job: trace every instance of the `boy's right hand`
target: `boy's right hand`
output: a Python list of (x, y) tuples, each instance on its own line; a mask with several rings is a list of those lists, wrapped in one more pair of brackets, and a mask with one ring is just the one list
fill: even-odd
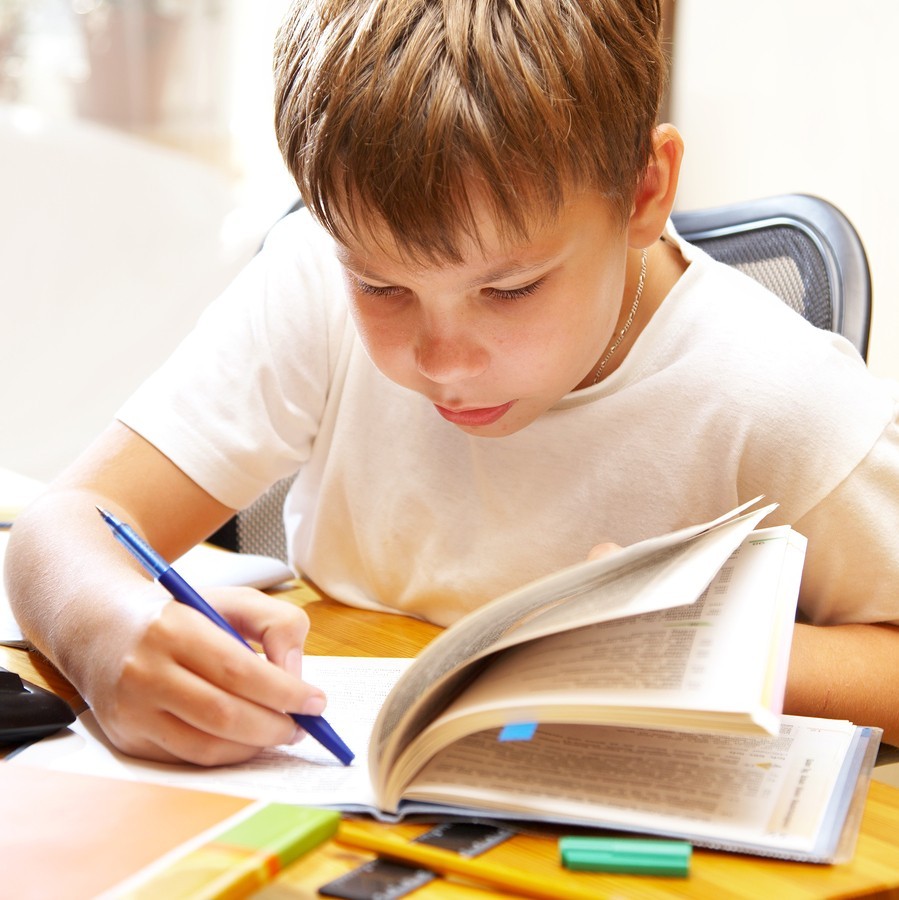
[(198, 612), (170, 599), (156, 583), (148, 583), (145, 592), (122, 602), (130, 612), (126, 620), (120, 619), (103, 641), (94, 641), (94, 652), (103, 652), (106, 658), (93, 670), (85, 697), (110, 740), (125, 753), (159, 761), (186, 761), (206, 766), (246, 761), (267, 746), (296, 742), (305, 734), (286, 713), (320, 714), (326, 705), (323, 692), (301, 681), (302, 649), (309, 625), (306, 613), (290, 604), (248, 588), (223, 588), (208, 592), (207, 600), (248, 640), (261, 644), (268, 658), (253, 653)]
[(95, 508), (100, 505), (125, 520), (167, 559), (176, 559), (227, 521), (235, 511), (212, 497), (150, 443), (120, 423), (113, 423), (50, 488), (17, 518), (6, 554), (5, 577), (10, 603), (26, 637), (64, 673), (92, 707), (103, 730), (121, 751), (155, 760), (184, 760), (209, 766), (247, 760), (264, 747), (296, 740), (301, 734), (287, 713), (320, 713), (325, 695), (300, 680), (302, 649), (309, 625), (306, 614), (288, 603), (248, 588), (217, 589), (206, 597), (246, 640), (261, 644), (268, 659), (258, 656), (195, 610), (174, 601), (113, 538)]

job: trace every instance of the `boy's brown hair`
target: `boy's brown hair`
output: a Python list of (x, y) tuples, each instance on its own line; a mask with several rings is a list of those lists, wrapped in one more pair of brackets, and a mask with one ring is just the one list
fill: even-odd
[(459, 260), (461, 236), (477, 237), (471, 205), (473, 197), (485, 198), (506, 235), (522, 237), (537, 218), (556, 215), (569, 188), (596, 188), (608, 197), (624, 223), (648, 160), (665, 76), (659, 0), (296, 0), (277, 36), (275, 114), (278, 144), (306, 205), (338, 241), (368, 231), (373, 217), (387, 227), (397, 245), (413, 258)]

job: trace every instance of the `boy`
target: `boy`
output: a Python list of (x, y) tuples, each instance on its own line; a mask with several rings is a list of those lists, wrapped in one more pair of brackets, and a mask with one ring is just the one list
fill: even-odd
[(327, 592), (349, 604), (398, 610), (446, 624), (504, 590), (584, 557), (602, 540), (622, 544), (712, 517), (760, 493), (781, 504), (777, 515), (810, 539), (789, 679), (787, 711), (843, 717), (884, 727), (887, 740), (899, 741), (899, 694), (879, 687), (899, 682), (899, 550), (899, 451), (895, 386), (874, 380), (845, 340), (814, 329), (754, 283), (684, 244), (668, 227), (683, 147), (675, 129), (655, 124), (663, 77), (658, 3), (648, 0), (306, 0), (296, 3), (278, 37), (276, 119), (279, 142), (308, 208), (275, 227), (263, 250), (168, 363), (122, 410), (117, 421), (17, 524), (8, 562), (10, 594), (26, 633), (80, 689), (113, 742), (130, 754), (211, 764), (247, 759), (263, 746), (300, 738), (285, 711), (320, 713), (325, 696), (299, 678), (306, 619), (290, 606), (247, 589), (210, 593), (210, 599), (243, 635), (261, 642), (271, 663), (256, 658), (146, 580), (108, 533), (93, 507), (106, 506), (140, 530), (168, 559), (183, 553), (281, 477), (299, 471), (284, 510), (292, 559)]

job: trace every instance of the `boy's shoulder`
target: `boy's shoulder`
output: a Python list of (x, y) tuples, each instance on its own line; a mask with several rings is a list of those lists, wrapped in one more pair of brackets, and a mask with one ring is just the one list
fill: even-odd
[(666, 383), (686, 401), (721, 407), (729, 417), (760, 416), (805, 422), (809, 416), (865, 418), (881, 422), (896, 403), (892, 391), (870, 373), (852, 344), (840, 335), (816, 327), (748, 274), (714, 260), (697, 247), (678, 241), (688, 266), (634, 346), (633, 370), (639, 379), (653, 378), (659, 385)]
[(275, 222), (264, 237), (262, 248), (263, 252), (272, 252), (298, 254), (308, 251), (314, 256), (323, 254), (329, 258), (335, 258), (335, 247), (333, 239), (328, 233), (313, 217), (305, 206), (295, 205)]
[(834, 332), (815, 327), (803, 315), (754, 277), (751, 268), (733, 266), (713, 259), (701, 249), (677, 237), (677, 245), (689, 266), (662, 305), (657, 323), (658, 329), (681, 330), (680, 349), (701, 348), (714, 356), (727, 352), (731, 353), (731, 368), (743, 363), (756, 369), (762, 365), (791, 369), (805, 360), (815, 360), (822, 364), (847, 356), (856, 360), (863, 369), (864, 363), (848, 342)]
[(277, 221), (265, 236), (261, 249), (251, 264), (258, 271), (263, 283), (257, 286), (264, 294), (269, 305), (284, 306), (292, 318), (300, 305), (307, 309), (319, 308), (330, 317), (336, 316), (343, 321), (346, 312), (344, 276), (336, 252), (334, 240), (315, 220), (304, 207), (287, 214)]

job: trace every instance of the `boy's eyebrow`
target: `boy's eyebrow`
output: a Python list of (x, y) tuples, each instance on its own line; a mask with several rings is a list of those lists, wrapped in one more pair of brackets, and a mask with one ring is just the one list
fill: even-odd
[(469, 287), (476, 287), (493, 282), (506, 280), (507, 278), (526, 276), (544, 269), (555, 261), (551, 258), (532, 263), (524, 263), (512, 262), (500, 268), (490, 271), (484, 275), (469, 282)]

